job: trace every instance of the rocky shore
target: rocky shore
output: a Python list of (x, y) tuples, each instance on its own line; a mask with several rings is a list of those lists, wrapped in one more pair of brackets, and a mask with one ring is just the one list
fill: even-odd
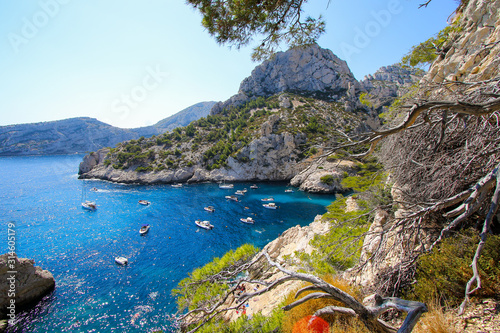
[(55, 280), (52, 273), (35, 265), (34, 261), (26, 258), (19, 258), (15, 255), (5, 254), (0, 256), (0, 276), (6, 277), (0, 280), (0, 318), (11, 318), (13, 313), (17, 313), (41, 300), (44, 296), (51, 292), (55, 287)]

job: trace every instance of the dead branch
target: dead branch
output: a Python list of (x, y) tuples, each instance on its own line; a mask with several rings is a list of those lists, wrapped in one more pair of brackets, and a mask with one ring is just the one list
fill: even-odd
[[(496, 188), (491, 200), (491, 204), (487, 215), (483, 224), (482, 231), (480, 235), (480, 241), (477, 248), (471, 265), (473, 271), (473, 275), (466, 285), (465, 297), (460, 307), (459, 315), (462, 315), (469, 300), (469, 295), (473, 294), (477, 290), (481, 288), (481, 280), (477, 266), (479, 258), (486, 242), (488, 233), (489, 233), (491, 222), (498, 209), (500, 198), (500, 165), (492, 172), (492, 176), (496, 177)], [(471, 288), (475, 281), (477, 285), (472, 291)]]
[(401, 132), (410, 128), (415, 122), (422, 112), (431, 113), (436, 110), (440, 110), (443, 112), (450, 112), (463, 115), (471, 115), (477, 117), (494, 113), (500, 109), (500, 98), (495, 98), (495, 99), (480, 103), (474, 103), (463, 101), (437, 101), (425, 102), (421, 104), (415, 104), (411, 107), (407, 106), (402, 108), (411, 108), (402, 123), (392, 128), (386, 130), (380, 131), (375, 130), (370, 133), (366, 133), (367, 138), (357, 142), (331, 148), (327, 154), (331, 154), (335, 151), (341, 149), (368, 144), (370, 145), (369, 149), (364, 153), (357, 155), (352, 155), (355, 157), (363, 157), (372, 153), (377, 145), (382, 139), (394, 134)]
[(315, 314), (325, 314), (331, 311), (337, 311), (341, 313), (352, 315), (354, 313), (370, 331), (384, 333), (396, 331), (378, 317), (383, 313), (392, 308), (409, 313), (398, 332), (403, 333), (408, 333), (412, 331), (421, 314), (427, 311), (426, 305), (419, 302), (408, 301), (393, 297), (383, 298), (377, 295), (375, 297), (375, 306), (367, 307), (359, 302), (350, 295), (334, 286), (313, 275), (309, 274), (294, 272), (285, 269), (271, 259), (268, 254), (263, 252), (269, 264), (294, 279), (305, 281), (313, 284), (313, 286), (304, 288), (298, 291), (296, 296), (300, 295), (303, 291), (318, 290), (323, 292), (312, 293), (295, 302), (282, 308), (287, 311), (300, 304), (312, 299), (323, 298), (332, 298), (345, 304), (347, 307), (329, 307), (318, 312)]
[[(228, 304), (229, 296), (233, 294), (237, 288), (232, 288), (217, 302), (208, 308), (203, 307), (192, 310), (176, 319), (181, 322), (183, 327), (187, 325), (196, 323), (196, 327), (190, 330), (189, 333), (195, 332), (209, 321), (224, 312), (238, 309), (251, 298), (270, 291), (286, 281), (298, 280), (313, 284), (299, 290), (296, 294), (296, 298), (306, 291), (316, 291), (284, 307), (283, 310), (287, 311), (312, 299), (329, 298), (342, 302), (346, 307), (326, 307), (316, 312), (317, 316), (335, 313), (345, 314), (358, 317), (370, 331), (378, 333), (411, 332), (421, 314), (427, 311), (426, 304), (408, 301), (393, 297), (385, 298), (375, 295), (375, 304), (371, 306), (365, 306), (349, 294), (311, 274), (295, 272), (284, 268), (279, 264), (271, 259), (267, 252), (262, 251), (248, 262), (242, 265), (249, 269), (253, 265), (262, 265), (261, 258), (265, 258), (269, 267), (274, 267), (286, 275), (266, 284), (265, 288), (252, 293), (246, 293)], [(392, 327), (379, 318), (385, 312), (392, 308), (409, 313), (399, 331)], [(202, 315), (193, 317), (197, 313)], [(236, 285), (240, 285), (240, 279)]]

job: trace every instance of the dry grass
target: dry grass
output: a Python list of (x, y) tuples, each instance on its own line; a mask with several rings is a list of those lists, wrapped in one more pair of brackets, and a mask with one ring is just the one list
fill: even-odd
[(454, 316), (453, 312), (444, 307), (440, 306), (437, 301), (434, 301), (428, 304), (427, 303), (429, 311), (422, 315), (416, 326), (414, 330), (415, 333), (460, 333), (455, 329), (454, 322)]
[[(284, 333), (316, 333), (323, 332), (312, 329), (306, 327), (300, 324), (304, 318), (312, 315), (318, 310), (326, 306), (342, 306), (342, 303), (331, 299), (318, 299), (309, 301), (294, 308), (289, 311), (285, 312), (285, 316), (283, 319), (283, 324), (282, 328)], [(340, 315), (321, 317), (330, 324), (330, 333), (369, 333), (366, 329), (363, 324), (355, 319)], [(358, 289), (350, 285), (347, 281), (336, 278), (330, 275), (321, 277), (323, 280), (359, 299), (360, 294)], [(292, 291), (286, 298), (286, 305), (295, 301), (295, 295), (296, 291)], [(309, 285), (304, 283), (303, 287)], [(304, 293), (302, 297), (308, 294)]]
[[(317, 328), (316, 330), (310, 325), (306, 325), (312, 315), (318, 310), (326, 306), (343, 306), (340, 302), (329, 299), (318, 299), (309, 301), (294, 308), (286, 312), (283, 319), (282, 328), (284, 333), (325, 333), (326, 331)], [(427, 304), (429, 309), (427, 313), (423, 314), (413, 331), (415, 333), (460, 333), (455, 328), (454, 322), (455, 320), (454, 312), (449, 310), (445, 307), (440, 306), (437, 301), (432, 301)], [(330, 326), (329, 333), (370, 333), (361, 321), (356, 318), (344, 316), (339, 314), (321, 318), (328, 322)], [(350, 285), (347, 281), (328, 275), (321, 278), (334, 286), (350, 294), (357, 299), (361, 297), (359, 289)], [(296, 290), (287, 295), (286, 304), (294, 302)], [(309, 293), (303, 293), (302, 297)], [(302, 287), (309, 285), (305, 284)]]

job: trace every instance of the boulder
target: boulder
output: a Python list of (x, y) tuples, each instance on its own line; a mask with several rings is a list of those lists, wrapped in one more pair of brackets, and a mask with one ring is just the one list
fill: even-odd
[[(349, 175), (357, 168), (356, 163), (346, 160), (340, 160), (331, 162), (327, 161), (322, 162), (318, 161), (313, 162), (309, 167), (303, 170), (292, 178), (290, 182), (291, 185), (299, 188), (304, 191), (314, 193), (333, 193), (344, 192), (349, 189), (344, 189), (340, 183), (346, 171)], [(333, 177), (333, 182), (329, 184), (324, 183), (321, 178), (329, 175)]]
[[(52, 274), (48, 271), (34, 265), (34, 261), (26, 258), (17, 258), (17, 255), (4, 254), (0, 256), (0, 276), (5, 277), (0, 280), (0, 318), (6, 318), (9, 312), (7, 308), (11, 302), (10, 294), (15, 294), (15, 305), (16, 313), (20, 310), (26, 308), (42, 299), (46, 295), (55, 288), (55, 280)], [(12, 287), (10, 276), (15, 280), (15, 288)]]

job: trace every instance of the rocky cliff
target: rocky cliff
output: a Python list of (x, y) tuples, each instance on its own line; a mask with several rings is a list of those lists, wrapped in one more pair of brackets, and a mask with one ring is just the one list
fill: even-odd
[[(365, 122), (370, 115), (362, 110), (356, 113), (347, 113), (341, 103), (327, 102), (289, 94), (283, 94), (247, 104), (238, 109), (232, 109), (231, 113), (212, 116), (193, 123), (186, 127), (153, 139), (146, 139), (141, 142), (135, 140), (119, 144), (116, 148), (100, 150), (85, 157), (80, 166), (79, 172), (82, 178), (96, 178), (127, 183), (162, 183), (218, 181), (286, 181), (291, 179), (314, 161), (314, 156), (322, 153), (322, 149), (315, 146), (324, 145), (328, 146), (345, 139), (345, 132), (361, 132), (369, 129)], [(330, 192), (340, 189), (333, 187), (315, 187), (319, 192)], [(288, 105), (287, 109), (279, 105)]]
[(321, 48), (316, 43), (307, 47), (294, 48), (284, 52), (278, 52), (269, 60), (265, 61), (254, 69), (249, 77), (245, 78), (241, 83), (238, 93), (225, 102), (216, 104), (211, 111), (212, 115), (220, 113), (225, 107), (238, 106), (258, 96), (270, 96), (286, 92), (293, 93), (298, 95), (316, 98), (329, 101), (338, 101), (344, 103), (348, 112), (357, 107), (363, 107), (358, 104), (357, 94), (359, 94), (360, 86), (359, 82), (355, 79), (346, 62), (340, 59), (329, 50)]
[[(11, 310), (7, 307), (11, 305), (11, 295), (14, 295), (16, 313), (30, 305), (38, 301), (55, 287), (55, 281), (53, 275), (48, 271), (34, 265), (34, 261), (26, 258), (19, 258), (15, 255), (11, 257), (8, 253), (0, 256), (0, 275), (2, 278), (0, 281), (0, 318), (7, 318)], [(8, 273), (14, 271), (16, 273)]]
[[(321, 235), (328, 232), (330, 225), (318, 215), (310, 225), (302, 227), (298, 225), (287, 230), (279, 237), (265, 246), (262, 250), (267, 252), (272, 259), (282, 265), (283, 268), (289, 269), (293, 267), (291, 263), (297, 260), (297, 254), (304, 253), (310, 254), (315, 249), (308, 243), (313, 239), (315, 235)], [(252, 316), (256, 314), (260, 314), (267, 316), (292, 292), (302, 286), (303, 281), (291, 280), (280, 285), (274, 289), (258, 297), (250, 299), (246, 311), (247, 316)], [(249, 272), (250, 278), (252, 279), (270, 282), (285, 275), (275, 268), (271, 273), (267, 272), (266, 274), (258, 270), (253, 270)], [(226, 314), (226, 319), (230, 320), (234, 320), (238, 318), (240, 314), (235, 311), (231, 311)], [(249, 283), (246, 287), (249, 291), (258, 286)]]
[(398, 64), (392, 65), (379, 68), (374, 74), (367, 75), (360, 83), (362, 89), (366, 92), (362, 97), (362, 101), (368, 106), (374, 109), (378, 113), (385, 112), (387, 107), (390, 106), (395, 99), (405, 94), (411, 86), (416, 84), (426, 73), (422, 70), (408, 67), (404, 67)]
[(104, 123), (92, 118), (73, 118), (64, 120), (29, 124), (12, 125), (0, 127), (0, 155), (42, 155), (61, 154), (84, 153), (97, 150), (101, 148), (113, 146), (120, 142), (138, 138), (142, 136), (147, 137), (160, 134), (179, 126), (184, 126), (197, 119), (206, 116), (215, 102), (202, 102), (185, 109), (168, 118), (163, 120), (152, 126), (130, 129), (118, 128)]
[(424, 79), (426, 83), (433, 83), (437, 84), (457, 82), (477, 82), (497, 78), (500, 74), (500, 1), (478, 0), (471, 0), (463, 3), (468, 4), (462, 7), (455, 19), (457, 31), (442, 49)]
[[(481, 142), (480, 132), (455, 134), (461, 139), (459, 144), (453, 137), (453, 132), (449, 130), (440, 145), (453, 148), (452, 159), (448, 164), (437, 164), (434, 160), (445, 160), (444, 153), (437, 150), (433, 158), (425, 162), (433, 166), (432, 173), (427, 170), (419, 175), (419, 180), (411, 184), (400, 182), (396, 179), (391, 194), (394, 202), (398, 202), (399, 209), (391, 214), (379, 210), (363, 244), (362, 259), (369, 259), (375, 248), (379, 250), (383, 259), (368, 260), (364, 266), (352, 272), (346, 272), (345, 276), (366, 288), (376, 288), (377, 280), (381, 274), (395, 268), (400, 263), (402, 251), (397, 251), (398, 235), (402, 235), (408, 242), (405, 252), (427, 248), (436, 240), (443, 228), (442, 223), (449, 223), (432, 218), (418, 224), (422, 231), (415, 240), (412, 235), (403, 230), (408, 227), (398, 222), (414, 212), (408, 193), (414, 196), (416, 184), (423, 184), (417, 189), (420, 194), (426, 187), (430, 187), (428, 179), (432, 178), (443, 182), (442, 188), (450, 188), (451, 179), (464, 180), (466, 189), (475, 185), (476, 180), (466, 173), (467, 168), (476, 173), (476, 178), (491, 172), (491, 168), (483, 166), (487, 163), (472, 165), (474, 160), (486, 155), (496, 165), (498, 161), (497, 151), (485, 152), (489, 145), (498, 146), (498, 138), (491, 136)], [(500, 1), (472, 0), (463, 1), (452, 24), (454, 31), (439, 51), (439, 55), (434, 61), (429, 70), (418, 84), (418, 91), (425, 99), (434, 100), (463, 101), (468, 94), (476, 96), (481, 87), (491, 83), (496, 84), (493, 91), (498, 92), (498, 80), (500, 76)], [(415, 145), (410, 146), (409, 141), (400, 140), (398, 145), (389, 141), (386, 156), (399, 156), (391, 165), (406, 165), (406, 169), (402, 170), (400, 174), (410, 174), (410, 170), (415, 169), (415, 156), (419, 156), (420, 161), (426, 159), (416, 154), (412, 155), (410, 163), (398, 154), (405, 144), (414, 152)], [(468, 156), (466, 168), (458, 167), (461, 151), (471, 152), (473, 158)], [(468, 128), (478, 117), (472, 117), (464, 121), (463, 128)], [(473, 226), (478, 222), (464, 219), (460, 224)], [(483, 94), (483, 99), (499, 96), (496, 92)], [(498, 133), (498, 121), (493, 121), (492, 133)], [(457, 169), (456, 173), (448, 172), (444, 178), (440, 172), (448, 169)], [(427, 132), (416, 132), (415, 138), (419, 139)], [(481, 143), (475, 147), (469, 143), (474, 140)], [(444, 211), (428, 213), (445, 216)], [(499, 116), (494, 114), (490, 117), (495, 119)], [(448, 195), (453, 196), (457, 191)]]
[[(339, 186), (343, 173), (352, 170), (347, 164), (330, 163), (312, 166), (315, 156), (322, 155), (322, 148), (345, 142), (348, 137), (379, 126), (377, 113), (359, 102), (359, 95), (368, 89), (374, 89), (375, 85), (365, 83), (365, 87), (355, 80), (346, 63), (330, 52), (315, 44), (305, 48), (298, 48), (276, 54), (273, 58), (256, 67), (250, 76), (241, 83), (239, 93), (225, 102), (214, 105), (209, 116), (177, 130), (152, 140), (123, 142), (113, 149), (105, 149), (85, 158), (79, 172), (82, 178), (97, 178), (120, 182), (156, 183), (218, 181), (288, 181), (305, 171), (292, 183), (307, 191), (330, 193), (344, 190)], [(392, 88), (400, 84), (407, 84), (415, 77), (406, 72), (394, 70), (387, 80), (391, 80)], [(332, 184), (321, 183), (321, 176), (332, 175), (337, 180)]]

